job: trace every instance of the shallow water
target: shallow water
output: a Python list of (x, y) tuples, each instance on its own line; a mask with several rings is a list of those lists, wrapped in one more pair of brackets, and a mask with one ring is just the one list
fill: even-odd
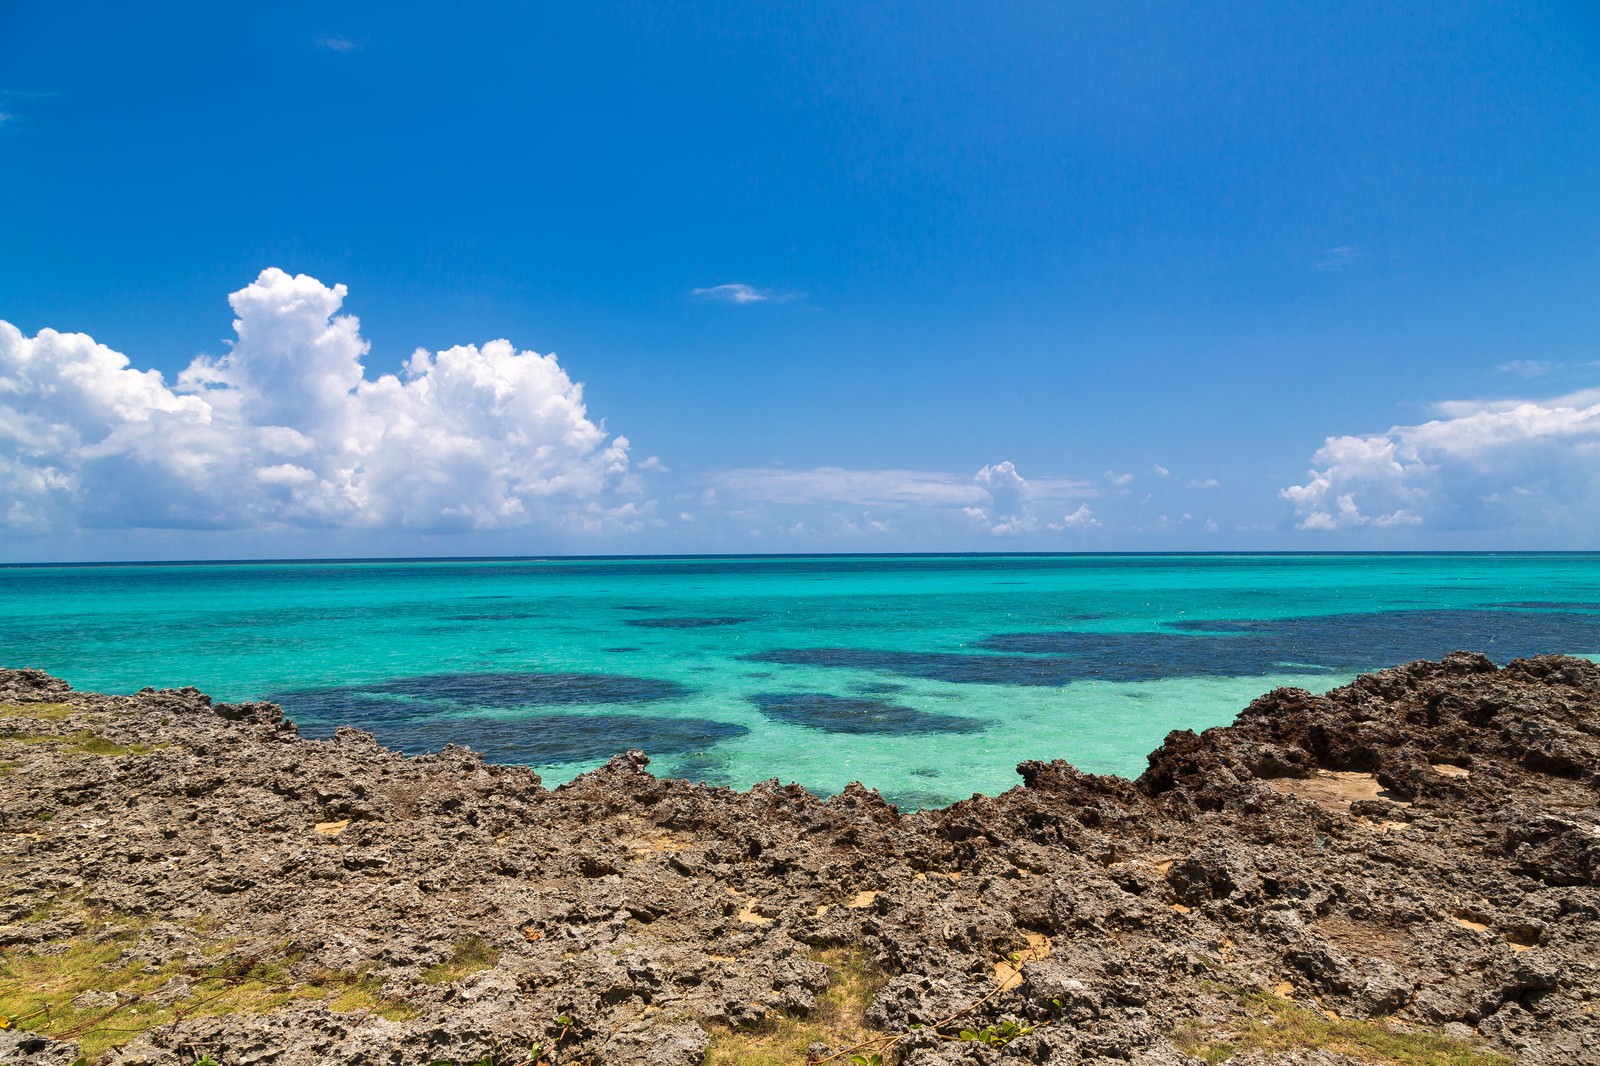
[(532, 764), (554, 785), (631, 746), (651, 752), (654, 772), (744, 787), (774, 775), (827, 794), (858, 778), (901, 803), (932, 805), (1013, 786), (1019, 760), (1063, 757), (1090, 771), (1136, 775), (1168, 730), (1225, 724), (1252, 698), (1280, 684), (1327, 690), (1360, 672), (1466, 647), (1498, 661), (1551, 650), (1600, 657), (1600, 554), (1474, 554), (1470, 555), (852, 556), (122, 565), (0, 568), (0, 665), (43, 667), (81, 688), (115, 692), (192, 683), (222, 700), (275, 699), (312, 736), (352, 723), (409, 752), (465, 742), (496, 760)]

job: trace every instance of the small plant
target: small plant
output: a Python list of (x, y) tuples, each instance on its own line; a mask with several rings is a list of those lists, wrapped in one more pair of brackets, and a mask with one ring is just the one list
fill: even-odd
[(852, 1066), (883, 1066), (884, 1061), (882, 1055), (876, 1052), (853, 1054), (849, 1060)]
[(966, 1029), (960, 1030), (960, 1040), (972, 1041), (995, 1047), (1002, 1046), (1033, 1031), (1033, 1026), (1008, 1019), (996, 1025), (990, 1025), (978, 1030)]

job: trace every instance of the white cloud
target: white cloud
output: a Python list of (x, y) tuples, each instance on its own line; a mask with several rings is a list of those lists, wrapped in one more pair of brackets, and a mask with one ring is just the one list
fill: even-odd
[(1106, 470), (1103, 475), (1107, 481), (1116, 486), (1121, 487), (1125, 486), (1133, 481), (1134, 475), (1130, 473), (1118, 473), (1111, 470)]
[(713, 473), (707, 506), (717, 492), (741, 500), (782, 505), (829, 503), (853, 504), (863, 508), (886, 507), (991, 508), (1000, 497), (1010, 506), (1010, 494), (1034, 503), (1096, 496), (1094, 485), (1080, 479), (1061, 477), (1023, 479), (1008, 461), (982, 468), (974, 476), (924, 470), (824, 467), (796, 470), (780, 468), (739, 468)]
[(1154, 473), (1161, 477), (1170, 477), (1170, 471), (1167, 467), (1157, 464), (1152, 467)]
[(581, 391), (552, 356), (517, 350), (506, 340), (413, 354), (402, 376), (365, 377), (367, 346), (355, 317), (338, 314), (347, 290), (273, 268), (230, 297), (238, 340), (223, 358), (196, 358), (170, 387), (159, 372), (132, 368), (127, 357), (83, 335), (44, 330), (32, 339), (0, 321), (0, 486), (11, 500), (3, 521), (16, 529), (131, 528), (357, 527), (438, 531), (494, 529), (542, 523), (584, 531), (638, 529), (655, 521), (652, 504), (621, 498), (637, 493), (625, 436), (612, 436), (588, 418)]
[[(743, 503), (788, 508), (816, 508), (826, 505), (847, 505), (862, 510), (861, 520), (850, 519), (840, 529), (848, 533), (938, 529), (950, 517), (979, 526), (984, 532), (999, 535), (1067, 528), (1061, 524), (1044, 525), (1037, 516), (1046, 508), (1099, 495), (1095, 482), (1065, 477), (1024, 478), (1009, 460), (985, 466), (972, 475), (904, 469), (858, 469), (827, 467), (799, 470), (748, 468), (714, 473), (704, 504), (721, 496)], [(730, 513), (751, 517), (752, 512), (741, 509)]]
[(765, 302), (774, 299), (773, 294), (742, 283), (729, 283), (691, 290), (691, 294), (704, 299), (741, 304)]
[(802, 470), (755, 468), (727, 470), (714, 475), (714, 489), (741, 499), (776, 504), (806, 504), (822, 501), (870, 506), (905, 505), (973, 505), (986, 499), (984, 492), (970, 481), (947, 473), (894, 469), (847, 469), (834, 466)]
[(1341, 245), (1324, 250), (1316, 264), (1319, 269), (1339, 269), (1350, 265), (1369, 256), (1366, 251), (1351, 245)]
[(58, 94), (53, 92), (10, 89), (0, 88), (0, 128), (11, 126), (21, 127), (25, 121), (24, 116), (14, 109), (19, 103), (24, 111), (31, 101), (53, 98)]
[(1011, 535), (1036, 529), (1039, 523), (1027, 501), (1030, 486), (1009, 460), (986, 466), (974, 476), (974, 481), (988, 498), (983, 504), (964, 508), (964, 513), (993, 535)]
[(1184, 486), (1187, 489), (1200, 489), (1204, 490), (1217, 488), (1221, 485), (1218, 480), (1214, 478), (1206, 478), (1204, 479), (1192, 479), (1186, 482)]
[(1555, 364), (1547, 361), (1533, 360), (1513, 360), (1496, 366), (1496, 372), (1498, 373), (1530, 378), (1545, 376), (1555, 369)]
[(1455, 401), (1436, 405), (1440, 418), (1419, 425), (1394, 427), (1382, 434), (1329, 437), (1313, 458), (1307, 481), (1279, 493), (1293, 506), (1300, 529), (1329, 530), (1359, 527), (1421, 526), (1433, 529), (1504, 529), (1532, 525), (1593, 529), (1600, 520), (1600, 388), (1543, 401)]
[(1084, 529), (1097, 527), (1101, 524), (1088, 505), (1084, 504), (1079, 506), (1077, 510), (1063, 517), (1060, 526), (1069, 529)]
[(314, 42), (317, 46), (334, 52), (346, 54), (361, 49), (362, 44), (344, 36), (332, 34), (323, 34), (315, 38)]

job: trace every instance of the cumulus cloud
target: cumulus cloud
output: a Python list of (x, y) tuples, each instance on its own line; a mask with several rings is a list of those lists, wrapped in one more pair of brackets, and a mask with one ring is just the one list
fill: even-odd
[(1082, 504), (1073, 512), (1064, 516), (1060, 524), (1060, 528), (1073, 529), (1084, 529), (1097, 527), (1101, 524), (1087, 504)]
[(994, 535), (1012, 535), (1038, 528), (1038, 521), (1027, 501), (1030, 485), (1018, 472), (1011, 461), (1003, 461), (997, 464), (985, 465), (973, 479), (988, 499), (983, 504), (964, 508), (966, 515)]
[(1279, 493), (1294, 507), (1297, 528), (1312, 530), (1421, 526), (1440, 530), (1505, 529), (1531, 524), (1592, 529), (1600, 517), (1600, 388), (1542, 401), (1459, 401), (1436, 405), (1440, 417), (1419, 425), (1397, 426), (1377, 435), (1329, 437), (1313, 457), (1307, 481)]
[(0, 484), (11, 501), (1, 521), (14, 528), (39, 531), (77, 526), (229, 529), (261, 526), (389, 528), (435, 531), (486, 530), (546, 521), (582, 531), (633, 529), (655, 521), (652, 504), (628, 498), (640, 489), (629, 463), (629, 442), (588, 418), (581, 390), (552, 356), (517, 350), (506, 340), (413, 354), (401, 374), (367, 378), (363, 362), (369, 350), (354, 316), (339, 314), (347, 289), (272, 268), (230, 297), (237, 340), (223, 358), (197, 357), (170, 385), (157, 370), (136, 370), (126, 356), (83, 335), (44, 330), (31, 338), (0, 321)]
[(1204, 479), (1191, 479), (1185, 482), (1184, 488), (1188, 489), (1214, 489), (1220, 487), (1220, 482), (1214, 478), (1206, 478)]

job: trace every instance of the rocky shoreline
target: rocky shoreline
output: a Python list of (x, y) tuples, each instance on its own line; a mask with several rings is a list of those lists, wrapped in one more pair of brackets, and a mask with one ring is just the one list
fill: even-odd
[(1365, 676), (1324, 696), (1284, 688), (1257, 699), (1227, 728), (1171, 734), (1137, 781), (1087, 775), (1062, 762), (1022, 764), (1023, 786), (937, 811), (904, 814), (857, 785), (826, 801), (774, 781), (743, 792), (652, 777), (636, 751), (555, 790), (524, 768), (487, 765), (465, 748), (406, 759), (355, 729), (308, 741), (271, 704), (221, 705), (192, 689), (111, 696), (80, 693), (38, 671), (0, 671), (1, 1064), (426, 1064), (838, 1062), (980, 1063), (1579, 1063), (1600, 1060), (1600, 666), (1564, 656), (1519, 660), (1499, 669), (1480, 655), (1460, 653)]

